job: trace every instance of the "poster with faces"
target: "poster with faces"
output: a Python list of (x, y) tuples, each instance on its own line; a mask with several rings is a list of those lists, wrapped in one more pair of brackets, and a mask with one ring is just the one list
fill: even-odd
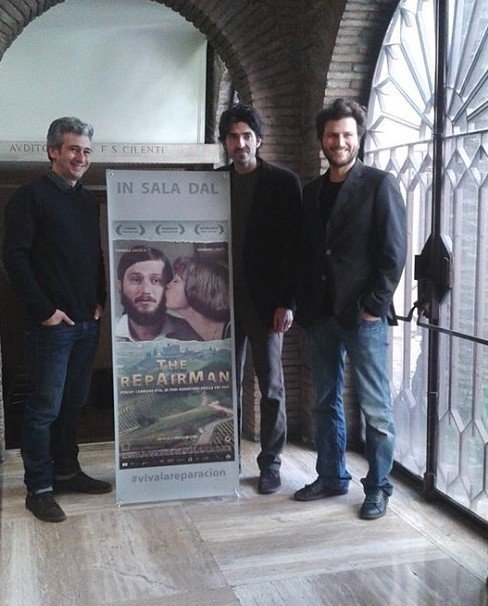
[(116, 483), (118, 504), (234, 494), (238, 486), (237, 418), (234, 376), (235, 363), (232, 324), (233, 317), (230, 248), (230, 189), (228, 172), (107, 171), (113, 364), (116, 435)]

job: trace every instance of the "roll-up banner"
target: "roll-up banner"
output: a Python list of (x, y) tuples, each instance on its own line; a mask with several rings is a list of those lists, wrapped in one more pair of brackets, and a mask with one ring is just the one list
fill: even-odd
[(123, 504), (235, 494), (239, 476), (236, 397), (233, 377), (235, 372), (230, 251), (231, 239), (230, 184), (228, 172), (152, 171), (108, 170), (107, 174), (115, 420), (116, 469), (116, 496), (118, 504)]

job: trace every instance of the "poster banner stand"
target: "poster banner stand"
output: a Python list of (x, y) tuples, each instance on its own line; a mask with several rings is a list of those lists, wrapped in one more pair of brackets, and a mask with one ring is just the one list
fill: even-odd
[(114, 393), (115, 411), (116, 497), (117, 505), (236, 494), (239, 480), (239, 463), (235, 382), (235, 358), (232, 296), (230, 182), (228, 172), (200, 171), (153, 171), (107, 170), (107, 178)]

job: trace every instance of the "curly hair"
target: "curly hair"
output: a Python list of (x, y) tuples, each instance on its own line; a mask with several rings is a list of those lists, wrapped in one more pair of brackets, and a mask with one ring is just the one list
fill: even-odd
[(335, 121), (344, 118), (351, 117), (356, 121), (359, 138), (363, 135), (365, 130), (366, 114), (365, 108), (356, 102), (348, 100), (344, 98), (337, 98), (331, 103), (323, 108), (317, 113), (316, 120), (316, 128), (318, 139), (322, 138), (325, 125), (328, 121), (334, 120)]

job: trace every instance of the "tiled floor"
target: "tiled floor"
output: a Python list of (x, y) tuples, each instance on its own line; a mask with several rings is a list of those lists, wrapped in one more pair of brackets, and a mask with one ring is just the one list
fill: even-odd
[[(3, 479), (0, 605), (5, 606), (149, 605), (188, 606), (257, 605), (312, 606), (321, 604), (378, 606), (451, 604), (475, 606), (488, 604), (485, 582), (488, 560), (486, 543), (480, 532), (466, 527), (395, 479), (396, 488), (387, 515), (380, 520), (365, 522), (356, 516), (363, 497), (359, 480), (364, 471), (364, 462), (359, 455), (349, 454), (349, 467), (354, 477), (350, 492), (345, 496), (308, 503), (297, 503), (291, 497), (295, 490), (314, 479), (314, 453), (295, 445), (287, 445), (282, 468), (283, 489), (275, 495), (262, 496), (255, 493), (257, 445), (244, 441), (240, 495), (232, 498), (201, 499), (116, 508), (114, 494), (97, 496), (60, 495), (59, 500), (69, 518), (58, 525), (39, 522), (25, 510), (21, 460), (17, 451), (8, 451), (2, 471)], [(81, 458), (85, 470), (100, 478), (113, 481), (113, 444), (83, 446)]]

